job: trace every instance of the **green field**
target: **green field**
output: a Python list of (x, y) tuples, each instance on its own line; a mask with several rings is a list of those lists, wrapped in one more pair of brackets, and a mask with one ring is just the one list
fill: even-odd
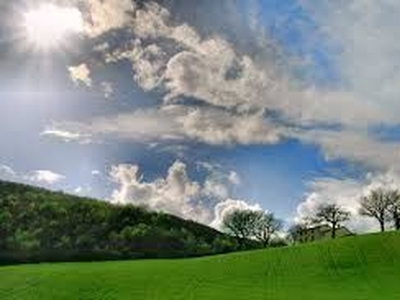
[(0, 267), (0, 299), (182, 299), (341, 299), (400, 299), (400, 233), (389, 233), (345, 238), (338, 240), (285, 248), (247, 252), (196, 259), (178, 260), (149, 260), (122, 262), (50, 264)]

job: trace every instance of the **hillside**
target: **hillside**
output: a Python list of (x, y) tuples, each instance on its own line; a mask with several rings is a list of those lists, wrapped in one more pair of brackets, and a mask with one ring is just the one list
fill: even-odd
[[(222, 253), (238, 250), (237, 241), (207, 226), (166, 214), (149, 211), (144, 208), (132, 206), (118, 206), (102, 201), (77, 197), (59, 192), (54, 192), (39, 188), (20, 184), (0, 181), (0, 264), (18, 263), (25, 262), (101, 260), (117, 259), (189, 257)], [(247, 243), (249, 247), (259, 246)]]
[(176, 260), (148, 260), (125, 262), (53, 264), (15, 266), (0, 268), (0, 299), (186, 299), (244, 299), (319, 299), (364, 299), (400, 299), (400, 235), (396, 233), (388, 233), (345, 238), (331, 241), (292, 247), (246, 252), (203, 258)]

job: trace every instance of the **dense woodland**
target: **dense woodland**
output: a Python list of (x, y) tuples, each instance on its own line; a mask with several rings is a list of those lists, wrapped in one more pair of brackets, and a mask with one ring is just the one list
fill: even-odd
[(207, 255), (260, 247), (260, 243), (247, 240), (239, 243), (237, 239), (233, 238), (206, 226), (163, 213), (150, 212), (144, 208), (132, 206), (118, 206), (102, 201), (87, 199), (30, 186), (0, 181), (0, 264), (28, 262), (53, 261), (71, 261), (142, 258), (165, 258), (186, 257)]

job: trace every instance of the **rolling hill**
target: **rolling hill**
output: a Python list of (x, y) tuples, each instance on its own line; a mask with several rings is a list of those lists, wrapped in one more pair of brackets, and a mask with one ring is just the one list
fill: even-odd
[[(131, 205), (116, 205), (103, 201), (75, 196), (22, 184), (0, 181), (0, 265), (31, 262), (114, 260), (138, 258), (177, 258), (199, 256), (230, 252), (239, 250), (239, 245), (235, 239), (207, 226), (164, 213), (151, 211), (145, 208)], [(261, 244), (247, 239), (240, 249), (259, 248)]]
[(386, 233), (344, 238), (330, 241), (276, 249), (260, 250), (193, 259), (169, 260), (146, 260), (118, 262), (50, 264), (13, 266), (0, 268), (0, 299), (147, 299), (241, 299), (245, 300), (254, 299), (363, 299), (400, 299), (400, 233)]

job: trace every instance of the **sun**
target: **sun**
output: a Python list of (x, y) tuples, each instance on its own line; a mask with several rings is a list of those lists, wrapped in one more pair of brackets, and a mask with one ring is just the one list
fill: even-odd
[(23, 14), (24, 20), (23, 25), (25, 32), (27, 42), (35, 48), (43, 51), (47, 51), (58, 48), (67, 42), (71, 35), (83, 32), (84, 28), (84, 23), (82, 13), (77, 8), (57, 6), (53, 4), (50, 3), (46, 4), (42, 4), (35, 8), (31, 9)]

